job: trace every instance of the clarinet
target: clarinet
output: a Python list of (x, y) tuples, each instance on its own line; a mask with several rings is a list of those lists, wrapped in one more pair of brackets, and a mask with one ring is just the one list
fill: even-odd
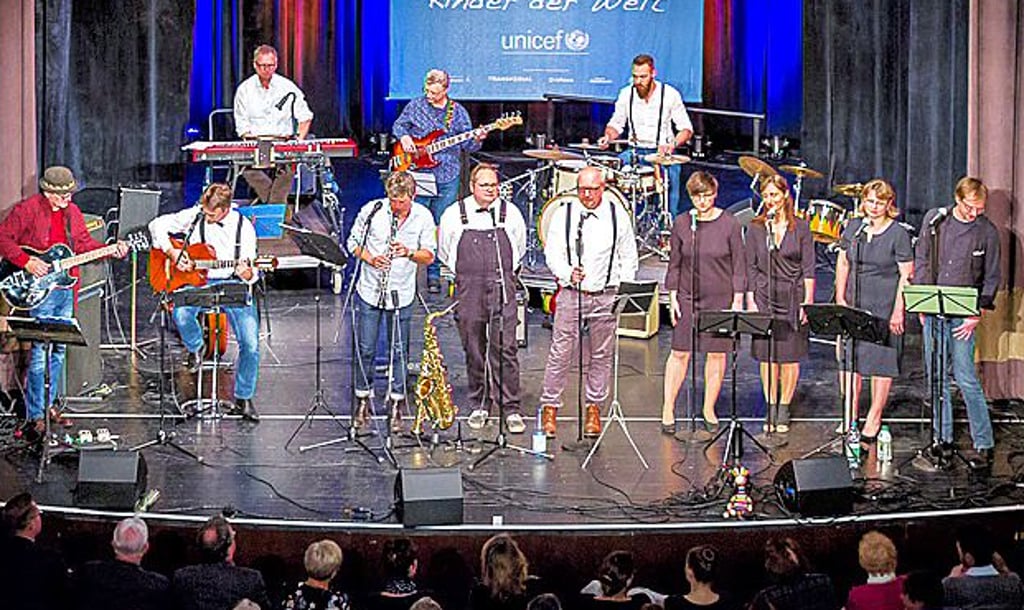
[(389, 288), (390, 278), (391, 264), (393, 260), (393, 247), (397, 234), (399, 221), (397, 215), (392, 212), (392, 216), (390, 228), (390, 232), (387, 244), (387, 258), (389, 263), (380, 276), (378, 287), (379, 293), (378, 308), (382, 309), (386, 309), (386, 302)]

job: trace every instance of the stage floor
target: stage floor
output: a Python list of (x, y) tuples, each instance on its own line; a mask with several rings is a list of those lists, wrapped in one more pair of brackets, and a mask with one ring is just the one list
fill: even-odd
[[(71, 402), (66, 413), (74, 425), (67, 432), (105, 427), (117, 436), (117, 448), (133, 447), (157, 437), (162, 426), (182, 447), (202, 457), (199, 463), (169, 445), (155, 445), (142, 450), (148, 466), (149, 488), (161, 491), (153, 513), (202, 516), (227, 508), (241, 517), (290, 521), (395, 523), (393, 487), (398, 469), (386, 456), (383, 419), (376, 419), (375, 434), (358, 437), (368, 450), (348, 439), (347, 427), (350, 402), (350, 317), (342, 296), (325, 291), (322, 300), (322, 375), (327, 408), (315, 410), (310, 421), (304, 421), (315, 392), (315, 298), (312, 289), (272, 289), (267, 300), (272, 333), (263, 343), (259, 385), (255, 402), (263, 419), (255, 425), (235, 417), (183, 419), (177, 404), (195, 396), (191, 376), (180, 370), (181, 349), (175, 337), (168, 341), (174, 391), (165, 403), (163, 424), (157, 397), (159, 343), (146, 342), (143, 358), (131, 359), (125, 352), (103, 351), (103, 379), (114, 391), (98, 402)], [(720, 520), (731, 491), (720, 476), (726, 439), (708, 445), (683, 443), (659, 432), (663, 369), (671, 335), (666, 325), (651, 340), (621, 339), (620, 394), (625, 426), (650, 468), (644, 468), (619, 425), (611, 425), (587, 469), (580, 468), (587, 452), (570, 452), (563, 447), (575, 440), (575, 374), (570, 378), (557, 439), (549, 444), (552, 461), (506, 449), (474, 466), (498, 434), (495, 418), (483, 431), (470, 431), (462, 419), (472, 408), (465, 403), (465, 365), (455, 326), (449, 315), (439, 321), (439, 334), (460, 414), (457, 425), (441, 433), (439, 445), (394, 436), (391, 451), (399, 468), (458, 467), (462, 474), (467, 526), (623, 527), (639, 524), (711, 524)], [(940, 474), (919, 471), (908, 461), (929, 440), (918, 335), (910, 335), (905, 355), (906, 374), (895, 383), (886, 417), (895, 436), (893, 465), (879, 469), (872, 449), (857, 475), (855, 514), (870, 517), (949, 509), (1013, 505), (1023, 498), (1018, 486), (1021, 457), (1020, 408), (1014, 404), (993, 409), (998, 447), (992, 477), (976, 479), (963, 464)], [(780, 465), (811, 452), (831, 438), (840, 416), (833, 348), (815, 342), (802, 371), (788, 444), (764, 454), (745, 438), (742, 463), (750, 469), (756, 518), (789, 518), (776, 500), (771, 481)], [(0, 498), (30, 488), (43, 505), (72, 507), (78, 457), (59, 453), (45, 471), (41, 485), (34, 482), (38, 458), (10, 438), (14, 423), (7, 417), (3, 428), (4, 460), (0, 461)], [(509, 437), (509, 443), (528, 446), (550, 337), (539, 311), (529, 313), (528, 346), (520, 351), (524, 408), (529, 422), (528, 434)], [(764, 410), (756, 366), (744, 344), (737, 360), (736, 411), (745, 430), (759, 434)], [(430, 297), (416, 309), (411, 340), (414, 361), (420, 357), (424, 307), (435, 309), (450, 303), (446, 297)], [(157, 326), (145, 320), (154, 304), (146, 297), (140, 301), (140, 339), (157, 338)], [(717, 407), (723, 423), (727, 421), (733, 395), (728, 378)], [(965, 422), (957, 419), (959, 447), (970, 449)], [(231, 375), (222, 373), (221, 396), (231, 397)], [(676, 413), (686, 414), (687, 394), (685, 388)], [(307, 446), (336, 439), (340, 442), (307, 450)], [(406, 413), (406, 431), (414, 414)]]

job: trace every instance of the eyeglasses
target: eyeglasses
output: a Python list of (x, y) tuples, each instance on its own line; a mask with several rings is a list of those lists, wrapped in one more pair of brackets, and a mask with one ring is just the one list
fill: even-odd
[(496, 183), (476, 183), (476, 187), (477, 186), (484, 189), (498, 188), (498, 184)]
[(601, 186), (588, 187), (586, 186), (579, 186), (578, 189), (579, 192), (594, 192), (602, 190), (605, 187)]
[(278, 67), (276, 62), (274, 63), (257, 63), (255, 64), (257, 68), (266, 69), (270, 69)]

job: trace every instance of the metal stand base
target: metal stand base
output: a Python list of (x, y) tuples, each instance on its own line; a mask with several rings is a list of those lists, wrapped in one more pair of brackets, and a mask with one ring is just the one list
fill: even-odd
[(617, 400), (613, 400), (609, 408), (605, 423), (602, 428), (602, 432), (592, 446), (588, 454), (581, 467), (582, 469), (586, 469), (590, 461), (610, 428), (612, 423), (617, 423), (638, 458), (645, 469), (649, 469), (649, 466), (644, 457), (631, 436), (626, 425), (620, 402)]

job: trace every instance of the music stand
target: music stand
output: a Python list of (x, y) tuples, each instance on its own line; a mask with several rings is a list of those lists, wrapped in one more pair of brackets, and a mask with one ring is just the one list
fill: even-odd
[[(144, 230), (148, 236), (148, 225), (159, 213), (161, 191), (144, 188), (121, 187), (116, 212), (116, 238), (126, 239)], [(107, 259), (104, 263), (107, 267), (107, 280), (110, 289), (107, 298), (107, 322), (108, 338), (111, 333), (109, 318), (113, 318), (120, 332), (120, 343), (101, 344), (101, 349), (130, 349), (133, 364), (140, 354), (137, 330), (138, 249), (132, 247), (129, 252), (130, 260), (130, 298), (129, 343), (125, 344), (125, 338), (119, 315), (118, 296), (120, 292), (115, 285), (112, 259)]]
[(44, 387), (43, 410), (44, 432), (36, 478), (36, 483), (42, 483), (44, 469), (51, 459), (49, 442), (51, 437), (49, 408), (52, 384), (50, 363), (52, 356), (52, 348), (54, 343), (66, 345), (87, 346), (87, 341), (82, 332), (77, 319), (73, 318), (40, 316), (35, 318), (23, 317), (8, 317), (7, 321), (11, 332), (17, 339), (25, 341), (42, 342), (44, 347)]
[[(855, 351), (857, 342), (864, 342), (883, 345), (889, 341), (889, 333), (888, 320), (875, 316), (867, 310), (837, 304), (808, 304), (803, 306), (811, 331), (819, 335), (839, 337), (841, 342), (840, 363), (840, 372), (851, 371), (850, 383), (843, 398), (842, 424), (840, 430), (850, 430), (853, 408), (850, 400), (852, 396), (853, 368), (848, 361), (848, 341), (852, 340)], [(845, 436), (839, 432), (826, 442), (803, 455), (800, 459), (805, 459), (837, 444), (842, 445)]]
[[(936, 466), (942, 470), (951, 464), (941, 449), (944, 407), (943, 403), (948, 375), (946, 370), (947, 360), (947, 344), (945, 328), (948, 318), (960, 318), (980, 315), (977, 303), (978, 291), (972, 287), (932, 285), (909, 285), (904, 287), (904, 299), (907, 312), (934, 316), (942, 323), (943, 331), (938, 333), (938, 342), (935, 341), (936, 325), (932, 323), (932, 358), (929, 383), (932, 412), (932, 441), (931, 445), (916, 452), (918, 456), (923, 457), (930, 451), (931, 455), (937, 458)], [(953, 446), (952, 455), (967, 462)]]
[(731, 358), (731, 390), (729, 423), (718, 432), (707, 444), (705, 450), (725, 435), (727, 439), (720, 466), (720, 474), (739, 464), (743, 454), (742, 438), (746, 436), (765, 456), (770, 456), (770, 450), (752, 434), (743, 427), (739, 420), (737, 412), (737, 352), (740, 336), (747, 335), (754, 337), (770, 337), (775, 319), (768, 313), (725, 310), (723, 311), (702, 311), (698, 313), (698, 332), (713, 336), (731, 338), (733, 343)]
[[(613, 383), (612, 398), (602, 431), (591, 448), (581, 467), (585, 470), (613, 422), (618, 424), (644, 468), (648, 469), (649, 465), (634, 441), (627, 428), (619, 399), (618, 376), (619, 369), (620, 339), (619, 334), (616, 330), (614, 339), (615, 345), (613, 355)], [(658, 282), (636, 282), (622, 281), (619, 286), (613, 311), (616, 321), (617, 330), (623, 313), (646, 313), (649, 309), (658, 289)]]

